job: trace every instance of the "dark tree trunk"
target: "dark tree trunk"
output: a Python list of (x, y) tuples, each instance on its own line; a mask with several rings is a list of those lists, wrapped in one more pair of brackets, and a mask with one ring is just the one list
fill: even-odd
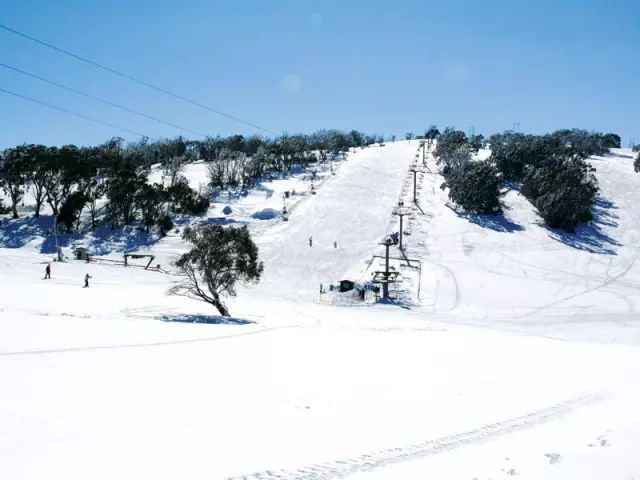
[(11, 207), (13, 219), (15, 219), (19, 218), (19, 216), (17, 210), (17, 206), (19, 199), (20, 198), (13, 195), (11, 195), (11, 199), (12, 203)]
[(217, 309), (221, 315), (226, 317), (230, 317), (230, 315), (229, 311), (216, 294), (214, 294), (213, 300), (213, 304)]

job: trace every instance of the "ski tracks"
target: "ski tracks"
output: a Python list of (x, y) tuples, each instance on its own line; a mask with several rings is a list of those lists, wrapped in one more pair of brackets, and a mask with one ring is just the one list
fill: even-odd
[(604, 399), (600, 394), (590, 394), (559, 403), (547, 408), (494, 423), (487, 424), (472, 430), (428, 440), (422, 443), (396, 448), (385, 449), (351, 458), (346, 458), (289, 470), (267, 470), (246, 475), (230, 477), (226, 480), (323, 480), (343, 478), (356, 473), (365, 472), (393, 464), (417, 459), (470, 445), (486, 442), (498, 437), (536, 426), (567, 414), (576, 408), (589, 405)]
[(297, 329), (314, 328), (320, 326), (322, 321), (320, 318), (298, 311), (298, 315), (306, 317), (314, 321), (307, 325), (290, 325), (268, 326), (260, 325), (259, 328), (242, 332), (212, 336), (151, 342), (131, 343), (66, 347), (47, 349), (40, 349), (0, 352), (0, 357), (5, 357), (48, 354), (58, 354), (95, 351), (116, 350), (156, 347), (176, 346), (190, 344), (202, 343), (222, 340), (237, 339), (237, 338), (290, 329)]

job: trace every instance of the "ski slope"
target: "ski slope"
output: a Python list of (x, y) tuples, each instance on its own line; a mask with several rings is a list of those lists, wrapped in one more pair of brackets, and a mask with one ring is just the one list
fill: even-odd
[(639, 178), (633, 173), (632, 159), (627, 151), (619, 150), (609, 157), (594, 157), (590, 159), (597, 172), (601, 192), (594, 211), (594, 221), (573, 235), (545, 228), (531, 205), (516, 191), (509, 191), (504, 200), (506, 208), (504, 218), (478, 216), (470, 221), (459, 216), (446, 205), (446, 193), (438, 188), (442, 180), (439, 175), (426, 175), (422, 199), (429, 216), (425, 220), (425, 249), (420, 249), (425, 263), (423, 274), (425, 301), (433, 313), (452, 316), (452, 321), (566, 339), (635, 344), (640, 344), (640, 325), (638, 321), (640, 264), (636, 263), (639, 251), (640, 223), (634, 207), (640, 199), (637, 186)]
[[(266, 266), (262, 282), (245, 287), (228, 303), (234, 319), (219, 319), (206, 304), (165, 295), (172, 275), (135, 268), (73, 261), (52, 264), (52, 280), (41, 280), (50, 254), (41, 253), (47, 240), (27, 219), (18, 224), (4, 219), (0, 238), (28, 229), (17, 248), (0, 248), (0, 479), (86, 478), (225, 479), (511, 479), (638, 479), (637, 435), (640, 430), (640, 356), (636, 309), (640, 273), (636, 264), (640, 193), (628, 151), (593, 158), (602, 192), (594, 224), (571, 237), (543, 228), (534, 210), (515, 190), (505, 195), (505, 219), (460, 216), (447, 206), (439, 174), (420, 175), (419, 202), (407, 238), (407, 256), (419, 259), (423, 269), (408, 272), (410, 300), (401, 306), (334, 307), (314, 301), (319, 283), (370, 276), (371, 258), (383, 252), (378, 242), (397, 227), (391, 213), (398, 200), (411, 200), (405, 183), (419, 143), (411, 140), (358, 150), (318, 173), (317, 194), (311, 195), (308, 171), (263, 182), (247, 195), (216, 198), (207, 216), (218, 219), (230, 205), (229, 221), (250, 227)], [(177, 232), (159, 241), (138, 243), (138, 251), (150, 251), (165, 268), (186, 248)], [(102, 248), (114, 260), (122, 245), (135, 245), (135, 239), (94, 235), (69, 241)], [(256, 219), (254, 213), (283, 207), (283, 191), (298, 192), (288, 199), (289, 221)], [(192, 186), (206, 183), (206, 167), (198, 162), (185, 170)], [(93, 276), (90, 289), (80, 288), (86, 272)], [(426, 161), (432, 173), (436, 168), (430, 155)], [(420, 300), (415, 294), (420, 274)]]
[[(415, 146), (408, 142), (397, 142), (381, 148), (377, 146), (365, 149), (355, 154), (337, 170), (337, 175), (329, 180), (316, 194), (307, 199), (294, 209), (288, 221), (273, 227), (257, 239), (265, 266), (265, 274), (259, 286), (260, 293), (293, 300), (302, 298), (308, 300), (319, 290), (319, 283), (326, 285), (359, 274), (388, 231), (392, 207), (397, 204), (406, 172), (413, 158)], [(282, 287), (291, 281), (294, 288)], [(311, 236), (312, 246), (308, 245)]]

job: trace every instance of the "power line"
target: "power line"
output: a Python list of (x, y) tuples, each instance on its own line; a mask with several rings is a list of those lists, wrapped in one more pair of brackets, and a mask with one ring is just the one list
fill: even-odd
[(85, 97), (102, 103), (142, 117), (170, 126), (177, 129), (192, 133), (199, 136), (206, 137), (206, 135), (164, 120), (148, 114), (143, 113), (114, 102), (98, 97), (68, 86), (59, 83), (40, 76), (0, 62), (0, 66), (27, 76), (55, 86), (62, 89), (72, 92)]
[(0, 92), (1, 92), (48, 107), (80, 118), (107, 126), (116, 129), (128, 132), (144, 138), (148, 136), (124, 127), (123, 127), (78, 113), (46, 102), (11, 91), (5, 89), (0, 86)]
[(109, 67), (97, 62), (73, 53), (31, 36), (13, 29), (0, 23), (0, 28), (68, 56), (126, 79), (183, 101), (199, 107), (208, 111), (270, 134), (277, 135), (276, 133), (250, 122), (243, 120), (238, 117), (231, 115), (181, 95), (175, 93)]

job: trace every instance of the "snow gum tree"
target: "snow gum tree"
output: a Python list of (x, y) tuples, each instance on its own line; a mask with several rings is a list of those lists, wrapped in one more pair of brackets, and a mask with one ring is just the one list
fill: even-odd
[(27, 181), (28, 167), (24, 157), (21, 153), (22, 149), (19, 147), (15, 149), (9, 149), (5, 151), (0, 159), (0, 186), (10, 198), (11, 202), (11, 211), (14, 219), (18, 218), (18, 214), (17, 207), (24, 194), (24, 187)]
[(440, 135), (434, 152), (434, 156), (436, 159), (438, 164), (450, 165), (452, 158), (456, 156), (461, 148), (468, 148), (468, 140), (464, 132), (451, 128), (447, 128)]
[(218, 225), (201, 225), (185, 230), (182, 238), (193, 245), (190, 251), (182, 255), (175, 264), (179, 270), (179, 280), (167, 291), (171, 295), (178, 295), (196, 299), (213, 305), (222, 316), (231, 316), (221, 297), (227, 295), (236, 296), (236, 282), (258, 282), (263, 271), (263, 263), (258, 260), (258, 249), (253, 241), (247, 228), (224, 228)]
[(525, 177), (522, 186), (522, 194), (537, 208), (545, 223), (553, 228), (559, 228), (572, 233), (578, 225), (592, 220), (593, 216), (591, 210), (595, 203), (598, 191), (598, 184), (594, 174), (595, 169), (583, 160), (579, 159), (570, 159), (561, 156), (549, 158), (540, 168), (531, 169)]
[(471, 212), (491, 214), (497, 214), (502, 212), (500, 202), (502, 183), (502, 175), (495, 166), (486, 162), (478, 162), (472, 161), (465, 164), (460, 168), (452, 171), (446, 178), (445, 186), (449, 187), (449, 198), (465, 210)]

